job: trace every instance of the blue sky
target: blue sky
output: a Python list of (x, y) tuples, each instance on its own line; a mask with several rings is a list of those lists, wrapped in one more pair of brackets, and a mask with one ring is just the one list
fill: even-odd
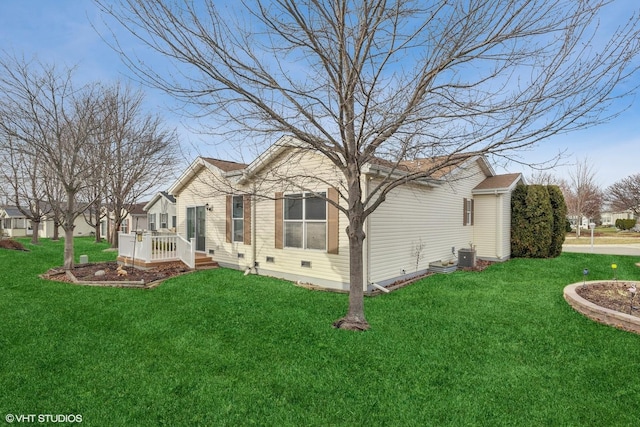
[[(126, 81), (131, 75), (116, 53), (108, 47), (96, 32), (91, 23), (100, 29), (101, 21), (97, 8), (89, 0), (0, 0), (0, 50), (29, 58), (36, 56), (44, 62), (53, 62), (69, 66), (78, 65), (76, 77), (87, 81), (94, 80), (107, 81), (119, 79)], [(557, 136), (549, 139), (521, 155), (524, 161), (537, 162), (545, 160), (562, 151), (566, 151), (565, 166), (557, 168), (550, 172), (565, 178), (577, 159), (587, 158), (597, 172), (596, 181), (603, 188), (623, 178), (640, 172), (640, 95), (638, 95), (630, 108), (614, 120), (606, 124), (580, 132)], [(211, 144), (211, 137), (200, 135), (190, 129), (189, 123), (167, 109), (173, 103), (170, 98), (154, 90), (146, 89), (148, 109), (164, 116), (170, 127), (176, 127), (187, 151), (186, 157), (195, 156), (195, 150), (189, 147), (198, 146), (198, 150), (212, 156), (234, 160), (225, 150), (224, 144)], [(640, 4), (635, 0), (616, 0), (613, 6), (618, 16), (640, 10)], [(533, 171), (513, 163), (507, 166), (508, 172), (522, 172), (528, 177)], [(123, 35), (123, 43), (137, 44), (134, 38)], [(157, 58), (158, 66), (162, 66), (161, 58)], [(499, 173), (506, 170), (498, 168)], [(140, 84), (133, 83), (134, 88)]]

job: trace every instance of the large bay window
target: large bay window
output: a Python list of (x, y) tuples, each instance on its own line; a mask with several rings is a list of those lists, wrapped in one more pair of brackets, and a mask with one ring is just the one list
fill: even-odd
[(327, 210), (325, 198), (326, 193), (299, 193), (284, 196), (284, 204), (283, 208), (284, 220), (284, 246), (289, 247), (307, 249), (325, 250), (327, 245)]

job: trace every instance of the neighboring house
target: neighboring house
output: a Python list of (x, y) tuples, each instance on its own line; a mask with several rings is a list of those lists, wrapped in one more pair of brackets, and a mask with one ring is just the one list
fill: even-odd
[(616, 220), (621, 219), (636, 219), (633, 211), (630, 209), (623, 212), (616, 212), (609, 210), (605, 211), (601, 213), (601, 220), (603, 226), (615, 226)]
[(1, 235), (8, 237), (24, 237), (33, 235), (33, 231), (31, 221), (25, 217), (25, 216), (16, 206), (2, 206), (0, 209), (0, 227)]
[(175, 232), (177, 219), (176, 214), (176, 199), (165, 191), (160, 191), (142, 208), (147, 214), (147, 221), (149, 231), (170, 232)]
[[(137, 231), (144, 231), (148, 230), (147, 213), (143, 210), (147, 202), (132, 204), (130, 211), (124, 211), (124, 217), (121, 222), (118, 232), (128, 234)], [(114, 211), (109, 211), (101, 221), (101, 234), (104, 236), (108, 236), (115, 226)]]
[[(24, 216), (17, 207), (8, 206), (0, 207), (0, 227), (2, 235), (9, 237), (24, 237), (33, 235), (33, 230), (31, 221)], [(48, 216), (44, 216), (39, 225), (38, 233), (38, 237), (43, 238), (52, 238), (54, 235), (54, 221)], [(81, 214), (75, 221), (74, 236), (86, 236), (90, 235), (95, 231), (87, 223)], [(59, 226), (58, 230), (61, 237), (65, 234), (61, 226)]]
[[(95, 233), (95, 229), (86, 222), (82, 214), (75, 219), (74, 224), (74, 230), (73, 232), (76, 237), (93, 235)], [(46, 238), (53, 238), (55, 225), (53, 220), (47, 217), (47, 219), (41, 222), (39, 228), (39, 237)], [(58, 225), (58, 232), (59, 237), (64, 237), (64, 231), (62, 227)]]
[[(323, 156), (296, 144), (292, 138), (284, 137), (249, 165), (201, 157), (195, 160), (168, 191), (176, 198), (177, 233), (187, 239), (193, 238), (198, 251), (209, 255), (222, 266), (238, 269), (250, 269), (258, 273), (345, 291), (349, 288), (349, 247), (346, 233), (347, 219), (338, 209), (312, 193), (319, 193), (343, 205), (336, 189), (344, 186), (340, 172)], [(511, 191), (523, 180), (520, 174), (497, 175), (484, 157), (474, 156), (430, 178), (404, 185), (392, 191), (365, 223), (364, 272), (367, 290), (375, 283), (383, 286), (405, 278), (426, 272), (431, 262), (455, 260), (458, 249), (475, 247), (479, 258), (504, 261), (510, 257)], [(370, 193), (390, 169), (383, 162), (366, 165), (362, 171), (362, 188), (365, 193)], [(407, 171), (429, 166), (430, 159), (401, 164)], [(407, 173), (397, 169), (396, 174)]]
[[(129, 232), (137, 231), (150, 230), (149, 224), (148, 223), (147, 214), (144, 209), (146, 202), (138, 203), (132, 205), (125, 218), (128, 223)], [(125, 232), (123, 230), (121, 225), (121, 232)]]

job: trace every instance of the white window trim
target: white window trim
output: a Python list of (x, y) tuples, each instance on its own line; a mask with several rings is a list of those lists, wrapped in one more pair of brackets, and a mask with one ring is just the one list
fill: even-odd
[(150, 231), (155, 231), (157, 230), (156, 219), (156, 215), (155, 213), (151, 213), (149, 214), (148, 215), (148, 226)]

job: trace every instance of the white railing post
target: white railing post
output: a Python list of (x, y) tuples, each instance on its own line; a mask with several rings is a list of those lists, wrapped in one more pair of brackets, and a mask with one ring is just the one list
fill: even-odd
[(133, 257), (133, 253), (135, 242), (135, 235), (133, 235), (122, 233), (118, 233), (118, 255), (124, 257), (131, 258)]
[(196, 245), (195, 238), (191, 238), (190, 241), (190, 246), (191, 244), (190, 250), (191, 248), (190, 255), (190, 268), (195, 269), (195, 261)]
[(144, 242), (145, 250), (144, 248), (145, 254), (145, 260), (148, 262), (152, 261), (153, 257), (153, 241), (154, 237), (150, 234), (146, 234), (145, 237)]

